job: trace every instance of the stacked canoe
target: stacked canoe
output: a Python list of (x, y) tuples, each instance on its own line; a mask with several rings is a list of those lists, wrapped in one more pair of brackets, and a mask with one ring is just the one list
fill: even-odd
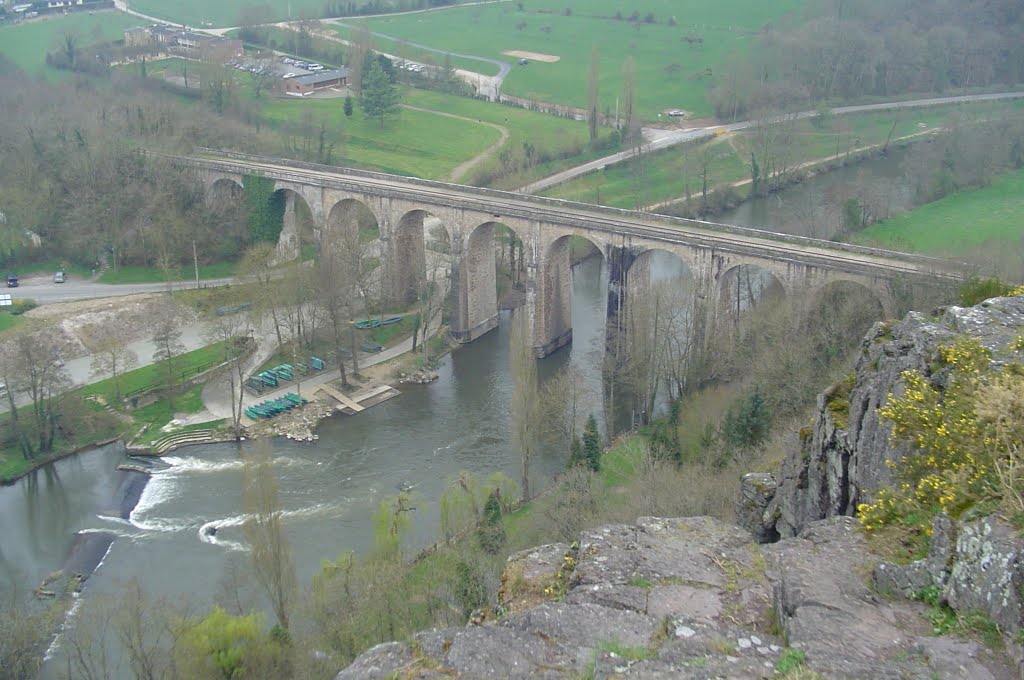
[(249, 418), (253, 420), (270, 418), (301, 405), (308, 403), (307, 400), (293, 393), (289, 393), (278, 399), (265, 401), (257, 405), (245, 408), (245, 413)]

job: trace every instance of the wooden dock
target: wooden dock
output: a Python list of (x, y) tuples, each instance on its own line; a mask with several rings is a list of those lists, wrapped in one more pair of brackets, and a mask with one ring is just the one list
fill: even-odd
[(349, 415), (353, 415), (400, 394), (398, 390), (389, 385), (381, 385), (359, 394), (349, 397), (343, 394), (335, 388), (327, 384), (322, 384), (317, 387), (314, 393), (319, 390), (333, 398), (341, 404), (341, 412)]

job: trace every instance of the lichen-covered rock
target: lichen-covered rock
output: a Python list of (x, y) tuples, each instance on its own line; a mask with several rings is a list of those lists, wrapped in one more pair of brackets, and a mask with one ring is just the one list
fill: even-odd
[(1013, 528), (997, 517), (989, 517), (961, 524), (958, 532), (953, 563), (944, 597), (954, 609), (965, 612), (980, 611), (999, 626), (1004, 635), (1013, 640), (1024, 627), (1024, 562), (1022, 556), (1024, 541)]
[(875, 567), (873, 575), (876, 586), (880, 591), (898, 593), (906, 597), (914, 597), (928, 587), (945, 587), (954, 556), (953, 552), (956, 530), (954, 523), (945, 513), (941, 513), (932, 520), (932, 535), (928, 557), (908, 564), (896, 564), (885, 561), (879, 562)]
[(776, 519), (768, 508), (777, 490), (777, 483), (773, 474), (761, 472), (744, 474), (741, 479), (739, 501), (737, 506), (736, 519), (738, 525), (750, 532), (758, 543), (768, 543), (777, 540), (779, 536), (775, 528)]
[(819, 396), (813, 428), (799, 451), (792, 451), (784, 461), (778, 476), (778, 489), (762, 515), (768, 522), (763, 531), (775, 531), (783, 538), (797, 535), (808, 523), (831, 517), (853, 514), (858, 504), (869, 501), (872, 493), (893, 482), (892, 467), (885, 463), (901, 459), (909, 450), (891, 443), (889, 426), (879, 416), (878, 409), (885, 404), (890, 393), (902, 389), (902, 372), (915, 369), (940, 385), (944, 377), (943, 371), (933, 372), (933, 361), (936, 348), (962, 335), (970, 335), (991, 351), (996, 364), (1006, 360), (1013, 352), (1009, 349), (1024, 328), (1024, 296), (993, 298), (971, 308), (949, 307), (938, 321), (912, 311), (899, 323), (877, 323), (864, 340), (856, 365), (852, 389), (844, 403), (833, 402), (831, 391)]
[(381, 645), (366, 652), (337, 679), (400, 677), (408, 680), (442, 678), (624, 678), (650, 680), (686, 678), (771, 678), (787, 643), (804, 651), (807, 668), (827, 678), (1013, 678), (1014, 669), (972, 643), (931, 638), (919, 603), (881, 601), (866, 584), (872, 563), (855, 519), (845, 518), (810, 524), (798, 537), (767, 545), (755, 544), (748, 532), (710, 517), (677, 519), (641, 518), (635, 524), (609, 526), (583, 532), (575, 558), (564, 561), (568, 546), (559, 544), (521, 553), (508, 562), (532, 578), (546, 579), (559, 559), (564, 564), (557, 573), (564, 590), (550, 595), (554, 599), (484, 624), (419, 633), (408, 643)]
[(506, 612), (518, 611), (551, 598), (544, 592), (553, 586), (561, 571), (565, 562), (565, 557), (570, 553), (570, 546), (564, 543), (555, 543), (518, 552), (508, 557), (498, 596), (498, 604)]

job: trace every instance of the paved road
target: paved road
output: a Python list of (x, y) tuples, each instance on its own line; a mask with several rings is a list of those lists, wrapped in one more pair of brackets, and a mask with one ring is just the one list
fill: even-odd
[[(169, 290), (184, 290), (197, 288), (195, 281), (185, 281), (166, 283), (122, 284), (105, 284), (86, 279), (71, 277), (63, 284), (54, 284), (51, 276), (23, 278), (18, 288), (4, 289), (3, 293), (10, 293), (13, 300), (30, 299), (40, 304), (54, 303), (81, 299), (120, 296), (142, 293), (163, 292)], [(231, 278), (200, 280), (200, 287), (218, 287), (234, 282)]]
[[(761, 121), (750, 120), (730, 124), (680, 130), (667, 130), (647, 127), (642, 131), (645, 143), (638, 148), (613, 154), (552, 175), (520, 188), (518, 193), (537, 193), (562, 183), (635, 157), (639, 153), (648, 153), (683, 143), (712, 137), (719, 130), (736, 131), (753, 127)], [(832, 109), (833, 114), (838, 115), (908, 108), (931, 107), (939, 105), (1024, 98), (1024, 91), (1003, 93), (942, 97), (899, 102), (839, 107)], [(785, 120), (813, 118), (818, 111), (803, 111), (773, 118), (768, 121), (781, 122)]]

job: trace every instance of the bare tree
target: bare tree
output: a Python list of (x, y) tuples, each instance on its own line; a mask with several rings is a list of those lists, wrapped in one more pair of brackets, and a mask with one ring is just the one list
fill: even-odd
[(242, 433), (241, 420), (244, 413), (243, 406), (244, 397), (245, 367), (244, 359), (250, 348), (248, 335), (252, 327), (251, 320), (246, 312), (241, 311), (231, 314), (213, 315), (208, 318), (208, 327), (207, 338), (212, 343), (223, 343), (224, 357), (227, 365), (218, 379), (228, 385), (232, 412), (232, 427), (236, 440), (240, 440)]
[[(10, 333), (6, 345), (0, 352), (3, 357), (3, 370), (6, 380), (11, 408), (11, 422), (25, 459), (31, 458), (36, 452), (48, 452), (52, 450), (57, 431), (62, 397), (72, 384), (60, 356), (58, 334), (47, 324), (31, 322)], [(18, 415), (13, 398), (14, 392), (24, 392), (30, 399), (31, 424), (37, 441), (33, 444)]]
[(592, 146), (596, 146), (598, 139), (598, 131), (599, 123), (598, 119), (600, 111), (599, 80), (600, 76), (599, 71), (598, 51), (596, 45), (592, 49), (588, 77), (587, 119), (590, 142)]
[(273, 321), (278, 347), (283, 346), (282, 322), (278, 307), (281, 303), (280, 291), (275, 282), (275, 277), (270, 263), (273, 259), (276, 251), (273, 245), (266, 242), (259, 242), (248, 249), (240, 262), (238, 276), (243, 279), (255, 282), (254, 289), (256, 293), (251, 315), (254, 323), (261, 322), (267, 315)]
[(627, 56), (623, 66), (622, 120), (621, 130), (623, 140), (629, 141), (639, 131), (634, 128), (635, 123), (636, 89), (635, 64), (632, 56)]
[(115, 399), (121, 400), (120, 379), (125, 371), (130, 370), (138, 365), (138, 356), (134, 351), (127, 347), (124, 336), (109, 327), (93, 324), (84, 329), (83, 334), (90, 339), (89, 348), (93, 352), (90, 369), (93, 377), (109, 376), (113, 384)]
[(165, 393), (169, 404), (173, 409), (174, 393), (178, 384), (178, 370), (179, 366), (178, 357), (186, 350), (181, 341), (181, 331), (171, 317), (163, 317), (157, 322), (152, 340), (155, 346), (153, 357), (154, 362), (161, 365), (163, 376)]
[(451, 292), (450, 271), (450, 245), (447, 232), (439, 222), (429, 228), (428, 237), (425, 246), (425, 270), (423, 275), (416, 283), (417, 300), (419, 309), (417, 323), (414, 329), (413, 342), (414, 352), (417, 346), (421, 347), (424, 363), (430, 362), (429, 337), (433, 326), (439, 319)]
[(349, 55), (350, 87), (357, 93), (361, 92), (362, 86), (362, 77), (366, 61), (372, 57), (373, 43), (371, 34), (365, 23), (358, 23), (351, 29)]
[(249, 516), (243, 528), (250, 545), (256, 579), (269, 599), (278, 623), (284, 629), (289, 629), (289, 616), (296, 590), (296, 580), (290, 547), (286, 538), (281, 518), (281, 505), (279, 497), (277, 476), (273, 466), (271, 444), (266, 440), (259, 440), (252, 451), (247, 452), (244, 459), (243, 506)]
[(531, 461), (537, 445), (537, 439), (541, 425), (540, 402), (538, 398), (538, 384), (537, 361), (534, 355), (530, 338), (529, 319), (524, 310), (514, 315), (512, 331), (510, 339), (510, 365), (514, 386), (510, 413), (512, 426), (511, 430), (513, 445), (519, 451), (521, 460), (521, 494), (523, 500), (530, 500), (529, 474)]

